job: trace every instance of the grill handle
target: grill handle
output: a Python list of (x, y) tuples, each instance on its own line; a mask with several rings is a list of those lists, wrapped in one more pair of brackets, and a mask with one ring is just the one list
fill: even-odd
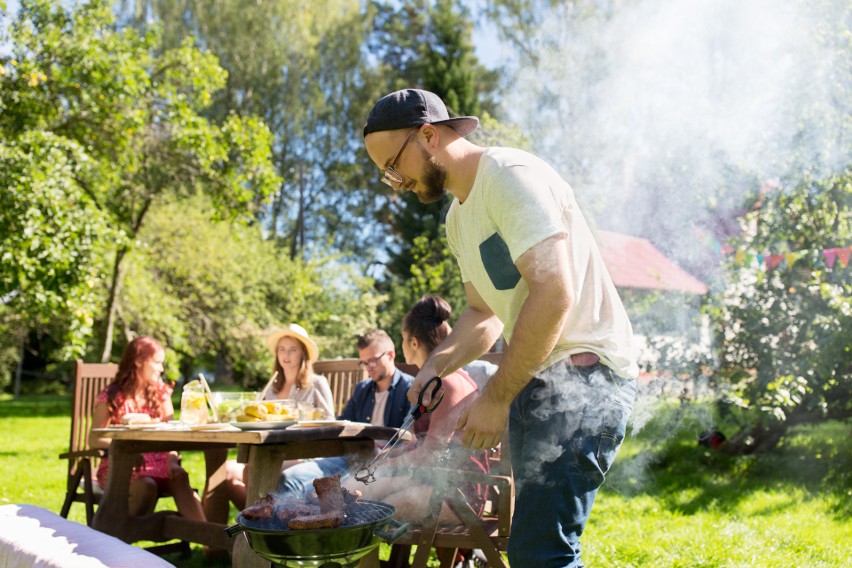
[(235, 524), (224, 529), (224, 532), (231, 538), (245, 530), (243, 526), (239, 524)]
[(392, 532), (378, 529), (374, 530), (374, 535), (375, 535), (385, 540), (388, 544), (392, 544), (395, 542), (409, 531), (411, 525), (408, 523), (403, 523), (391, 518), (388, 523), (388, 527), (394, 527)]

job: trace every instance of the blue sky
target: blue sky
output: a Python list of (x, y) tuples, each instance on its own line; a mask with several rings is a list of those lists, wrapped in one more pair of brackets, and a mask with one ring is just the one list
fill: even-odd
[[(493, 26), (489, 25), (483, 26), (478, 25), (474, 28), (472, 40), (474, 44), (475, 52), (481, 63), (490, 68), (500, 67), (502, 58), (505, 54), (505, 49), (501, 48), (496, 31)], [(5, 0), (8, 14), (14, 14), (17, 10), (20, 4), (20, 0)], [(476, 10), (481, 0), (467, 0), (472, 10)], [(0, 54), (5, 50), (5, 46), (0, 46)]]

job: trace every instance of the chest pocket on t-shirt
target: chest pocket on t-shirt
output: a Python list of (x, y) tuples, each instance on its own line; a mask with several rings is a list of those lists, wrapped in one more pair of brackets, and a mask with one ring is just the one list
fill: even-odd
[(513, 262), (507, 245), (500, 235), (495, 233), (479, 245), (480, 256), (486, 271), (492, 283), (497, 290), (506, 290), (514, 288), (522, 277)]

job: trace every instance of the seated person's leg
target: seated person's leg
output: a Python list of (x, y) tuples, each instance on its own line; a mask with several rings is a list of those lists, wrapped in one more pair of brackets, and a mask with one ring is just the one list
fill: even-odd
[(308, 492), (313, 490), (312, 481), (319, 477), (325, 477), (337, 474), (344, 475), (348, 469), (348, 463), (345, 457), (340, 456), (305, 461), (283, 471), (278, 483), (278, 490), (284, 497), (303, 498)]
[[(428, 520), (427, 516), (432, 487), (425, 485), (410, 485), (406, 488), (386, 496), (382, 501), (393, 506), (396, 510), (394, 517), (401, 522), (406, 522), (421, 526)], [(446, 503), (442, 502), (439, 514), (438, 524), (442, 526), (449, 526), (462, 524), (460, 520), (449, 508)]]
[(364, 499), (379, 501), (383, 501), (387, 496), (411, 486), (413, 482), (411, 478), (393, 477), (379, 477), (372, 483), (366, 484), (356, 480), (352, 476), (342, 484), (345, 489), (351, 491), (360, 491)]
[(138, 516), (150, 514), (154, 509), (159, 492), (157, 484), (153, 478), (147, 477), (139, 477), (130, 483), (129, 492), (129, 514), (133, 516)]
[(188, 473), (182, 468), (173, 471), (168, 484), (168, 489), (175, 501), (179, 514), (186, 518), (199, 521), (206, 521), (200, 500), (192, 488), (190, 484)]
[(228, 460), (208, 477), (203, 502), (204, 511), (207, 520), (212, 522), (227, 523), (230, 509), (230, 502), (234, 503), (237, 508), (241, 510), (245, 508), (246, 494), (246, 488), (244, 479), (245, 473), (245, 466), (233, 460)]

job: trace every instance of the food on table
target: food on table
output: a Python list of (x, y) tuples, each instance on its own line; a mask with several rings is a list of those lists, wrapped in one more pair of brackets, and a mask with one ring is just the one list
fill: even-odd
[(121, 424), (143, 424), (160, 422), (160, 418), (153, 418), (145, 413), (128, 413), (121, 417)]
[(265, 419), (269, 412), (268, 408), (264, 404), (260, 403), (256, 403), (254, 404), (249, 404), (244, 407), (243, 412), (244, 414), (262, 419)]
[(292, 401), (283, 400), (281, 401), (270, 401), (254, 402), (244, 405), (242, 412), (235, 417), (235, 420), (241, 422), (279, 422), (295, 420), (296, 416), (295, 405)]
[(240, 414), (235, 417), (236, 422), (263, 422), (264, 420), (255, 416), (244, 414)]
[(216, 406), (219, 422), (230, 422), (235, 421), (238, 415), (242, 414), (243, 405), (247, 403), (252, 402), (256, 399), (256, 393), (252, 392), (212, 392), (213, 402)]

